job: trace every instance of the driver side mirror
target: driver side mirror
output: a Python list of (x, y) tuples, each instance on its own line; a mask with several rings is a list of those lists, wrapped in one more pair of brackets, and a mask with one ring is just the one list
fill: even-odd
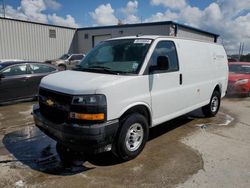
[(155, 66), (150, 66), (149, 70), (150, 72), (159, 71), (165, 71), (169, 70), (169, 60), (168, 56), (158, 56), (157, 61), (157, 65)]

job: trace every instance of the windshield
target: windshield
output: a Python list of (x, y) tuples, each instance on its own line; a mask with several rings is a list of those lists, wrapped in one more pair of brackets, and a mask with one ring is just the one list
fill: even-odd
[(65, 54), (63, 55), (58, 59), (64, 60), (67, 60), (69, 57), (69, 55), (67, 54)]
[(229, 71), (232, 72), (242, 74), (250, 74), (250, 63), (249, 65), (239, 64), (231, 64), (233, 65), (229, 65)]
[(117, 40), (102, 42), (89, 53), (81, 62), (79, 66), (79, 69), (88, 71), (110, 73), (110, 74), (129, 73), (134, 74), (138, 73), (141, 66), (143, 62), (152, 40), (144, 39), (127, 39), (125, 40)]

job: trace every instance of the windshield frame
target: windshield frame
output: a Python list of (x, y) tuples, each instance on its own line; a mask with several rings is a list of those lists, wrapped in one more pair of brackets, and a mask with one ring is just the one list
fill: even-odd
[[(101, 42), (88, 53), (82, 60), (79, 64), (75, 70), (82, 71), (99, 73), (110, 74), (114, 74), (115, 71), (117, 75), (137, 75), (140, 73), (141, 69), (145, 62), (145, 58), (146, 58), (148, 53), (151, 48), (152, 44), (154, 43), (154, 39), (150, 38), (136, 38), (137, 37), (133, 38), (115, 39), (108, 40)], [(150, 41), (150, 43), (146, 43), (144, 44), (148, 44), (145, 48), (142, 55), (141, 59), (138, 63), (138, 67), (137, 67), (136, 71), (132, 72), (133, 71), (126, 72), (115, 70), (110, 69), (109, 71), (107, 70), (108, 66), (107, 67), (103, 67), (103, 69), (94, 68), (92, 69), (91, 67), (87, 68), (81, 66), (81, 64), (85, 63), (92, 54), (102, 45), (106, 43), (113, 43), (121, 41), (135, 41), (130, 43), (132, 44), (137, 40), (141, 40), (141, 41), (145, 40)]]

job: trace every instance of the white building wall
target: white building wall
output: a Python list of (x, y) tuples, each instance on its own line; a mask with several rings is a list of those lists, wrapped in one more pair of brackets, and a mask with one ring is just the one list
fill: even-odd
[[(135, 26), (131, 27), (123, 26), (96, 28), (79, 29), (77, 32), (77, 44), (78, 52), (81, 53), (86, 53), (92, 49), (94, 42), (94, 38), (97, 36), (111, 35), (111, 38), (127, 36), (134, 36), (138, 34), (147, 35), (169, 35), (169, 25), (159, 25), (157, 26)], [(88, 36), (86, 39), (86, 35)]]
[[(74, 51), (75, 49), (73, 42), (74, 37), (76, 30), (71, 28), (52, 26), (44, 24), (39, 24), (27, 22), (8, 19), (0, 18), (0, 59), (21, 59), (33, 61), (44, 61), (44, 60), (57, 58), (63, 54)], [(56, 38), (49, 38), (49, 30), (51, 29), (56, 31)]]
[(214, 36), (210, 35), (200, 32), (190, 29), (182, 27), (179, 26), (177, 30), (177, 37), (192, 39), (197, 39), (195, 40), (203, 41), (214, 42), (215, 39)]
[[(137, 34), (148, 35), (169, 35), (173, 36), (177, 33), (177, 37), (181, 37), (206, 41), (214, 42), (215, 36), (211, 34), (183, 26), (170, 22), (162, 22), (137, 24), (116, 26), (97, 27), (89, 28), (82, 28), (78, 29), (50, 25), (2, 18), (0, 18), (0, 59), (21, 59), (35, 61), (41, 61), (58, 58), (60, 56), (65, 53), (87, 53), (92, 49), (94, 44), (101, 38), (109, 37), (113, 38), (117, 37), (137, 35)], [(56, 38), (49, 38), (49, 32), (50, 28), (56, 31)]]
[[(152, 23), (150, 24), (140, 24), (142, 25), (137, 24), (134, 26), (124, 25), (118, 26), (114, 26), (86, 28), (79, 29), (77, 32), (77, 48), (79, 53), (86, 53), (90, 50), (91, 50), (95, 41), (94, 42), (95, 37), (102, 36), (111, 36), (111, 38), (126, 36), (130, 36), (139, 34), (146, 35), (160, 35), (175, 36), (175, 35), (177, 31), (177, 37), (200, 40), (201, 41), (205, 41), (214, 42), (215, 38), (215, 36), (211, 34), (207, 34), (203, 32), (199, 31), (195, 29), (188, 28), (181, 26), (177, 26), (174, 24), (162, 23), (156, 24), (158, 23)], [(86, 39), (86, 35), (88, 36)]]

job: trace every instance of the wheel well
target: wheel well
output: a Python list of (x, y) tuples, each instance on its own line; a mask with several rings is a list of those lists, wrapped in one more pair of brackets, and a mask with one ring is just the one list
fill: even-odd
[(149, 127), (151, 126), (151, 115), (149, 110), (146, 106), (142, 105), (138, 105), (136, 106), (135, 106), (127, 110), (120, 118), (120, 120), (121, 120), (127, 116), (133, 113), (138, 113), (142, 115), (147, 119)]
[(64, 64), (60, 64), (57, 66), (61, 66), (66, 67), (66, 65)]
[(214, 90), (214, 91), (218, 91), (221, 95), (221, 89), (219, 85), (216, 85), (215, 89)]

